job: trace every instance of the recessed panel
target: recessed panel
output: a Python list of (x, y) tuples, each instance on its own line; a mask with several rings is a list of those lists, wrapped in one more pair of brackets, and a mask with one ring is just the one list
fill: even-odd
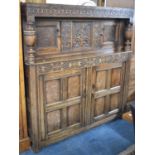
[(104, 35), (104, 42), (110, 41), (114, 41), (115, 39), (115, 27), (114, 23), (109, 21), (108, 23), (107, 21), (104, 27), (104, 33), (103, 31)]
[(113, 110), (118, 108), (119, 106), (119, 101), (120, 93), (115, 93), (117, 94), (113, 94), (109, 97), (111, 98), (110, 101), (111, 99), (110, 106), (110, 110)]
[(93, 23), (93, 40), (94, 38), (93, 43), (95, 48), (100, 48), (104, 45), (102, 45), (104, 40), (103, 41), (104, 37), (103, 32), (104, 28), (104, 24), (105, 23), (101, 22), (97, 21), (99, 22), (95, 21)]
[(101, 90), (106, 88), (106, 75), (107, 71), (97, 71), (96, 76), (96, 90)]
[(100, 97), (102, 98), (98, 98), (95, 100), (95, 104), (94, 111), (95, 116), (99, 116), (99, 115), (103, 114), (105, 109), (104, 110), (105, 106), (105, 97)]
[(119, 86), (121, 81), (121, 68), (114, 68), (116, 69), (112, 69), (111, 82), (111, 87)]
[(40, 26), (42, 27), (37, 27), (37, 42), (36, 40), (38, 48), (54, 47), (58, 46), (57, 45), (57, 37), (56, 26)]
[(49, 112), (47, 115), (47, 124), (48, 132), (49, 132), (60, 129), (60, 110), (56, 110), (56, 111)]
[(59, 79), (57, 80), (58, 79), (55, 80), (47, 81), (45, 85), (46, 95), (46, 99), (47, 103), (56, 102), (60, 100), (60, 80)]
[(80, 122), (80, 106), (81, 105), (78, 104), (68, 107), (68, 113), (67, 111), (68, 115), (68, 124), (69, 126)]
[(62, 45), (62, 51), (70, 51), (72, 48), (72, 22), (70, 21), (63, 21), (61, 24), (61, 31)]
[(70, 98), (80, 96), (80, 76), (71, 76), (73, 77), (68, 77), (68, 98)]

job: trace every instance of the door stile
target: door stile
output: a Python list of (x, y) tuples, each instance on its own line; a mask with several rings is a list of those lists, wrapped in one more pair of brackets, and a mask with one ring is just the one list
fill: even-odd
[[(105, 101), (105, 114), (109, 114), (108, 113), (110, 110), (110, 94), (108, 94), (107, 96), (106, 94)], [(110, 89), (111, 85), (111, 69), (109, 69), (108, 71), (107, 69), (107, 73), (106, 84), (106, 88), (107, 90)]]
[[(68, 85), (67, 87), (68, 84), (66, 76), (65, 78), (62, 78), (61, 81), (61, 86), (62, 90), (61, 88), (62, 91), (61, 96), (62, 94), (62, 99), (64, 102), (67, 98), (67, 89)], [(62, 128), (66, 128), (67, 126), (67, 107), (64, 107), (61, 111), (62, 115), (61, 113), (61, 118), (62, 122), (61, 120), (61, 126)]]
[(120, 116), (122, 113), (123, 99), (124, 93), (123, 93), (125, 81), (124, 78), (125, 80), (125, 63), (124, 61), (122, 65), (121, 78), (121, 84), (120, 82), (121, 88), (120, 93), (119, 106), (118, 108), (120, 109)]
[(91, 112), (91, 123), (95, 122), (94, 121), (94, 110), (95, 104), (94, 106), (95, 102), (95, 96), (96, 86), (95, 87), (96, 80), (96, 67), (93, 67), (92, 72), (92, 93), (91, 94), (92, 98), (90, 99), (92, 99)]
[(86, 98), (86, 107), (85, 111), (87, 111), (85, 113), (86, 125), (89, 125), (91, 122), (91, 102), (92, 88), (92, 76), (91, 78), (92, 74), (92, 67), (88, 67), (86, 73), (86, 80), (87, 78), (86, 83), (86, 95), (87, 93)]
[(44, 115), (45, 111), (44, 101), (43, 92), (43, 82), (44, 78), (43, 80), (43, 75), (40, 75), (39, 78), (38, 82), (37, 80), (39, 88), (38, 91), (38, 99), (39, 97), (38, 102), (38, 110), (40, 115), (38, 116), (39, 118), (39, 126), (40, 126), (39, 130), (40, 128), (39, 133), (40, 133), (39, 136), (40, 134), (39, 138), (40, 140), (44, 140), (46, 139), (46, 135), (45, 132), (46, 134), (45, 129), (45, 119)]
[(125, 75), (124, 80), (123, 95), (123, 101), (121, 110), (122, 114), (124, 112), (127, 101), (128, 91), (129, 78), (130, 72), (130, 59), (126, 61), (125, 64), (125, 74), (124, 72)]
[(81, 104), (80, 111), (81, 109), (80, 115), (81, 125), (84, 126), (85, 124), (85, 119), (84, 115), (85, 117), (86, 103), (86, 95), (87, 97), (86, 92), (86, 69), (84, 69), (86, 68), (82, 69), (81, 74), (81, 81), (80, 86), (81, 84), (81, 91), (80, 89), (81, 93)]

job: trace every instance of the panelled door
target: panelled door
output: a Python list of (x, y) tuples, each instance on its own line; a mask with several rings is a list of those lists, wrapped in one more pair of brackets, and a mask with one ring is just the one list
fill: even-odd
[(124, 78), (125, 70), (125, 63), (111, 63), (107, 64), (103, 64), (98, 66), (88, 68), (67, 70), (49, 73), (44, 75), (39, 75), (38, 86), (39, 86), (38, 93), (39, 114), (39, 118), (40, 142), (48, 139), (55, 141), (61, 138), (58, 136), (66, 137), (75, 131), (83, 127), (101, 120), (104, 120), (104, 118), (114, 114), (118, 113), (121, 108), (122, 104), (123, 94)]
[(40, 130), (41, 135), (40, 140), (43, 140), (54, 137), (58, 134), (65, 132), (66, 135), (68, 131), (72, 131), (75, 129), (81, 128), (84, 124), (84, 116), (85, 96), (83, 95), (85, 91), (85, 69), (79, 69), (77, 70), (68, 70), (50, 73), (45, 75), (41, 75), (39, 81), (39, 94), (40, 120), (40, 126), (41, 132)]
[(91, 112), (91, 122), (99, 121), (109, 115), (119, 112), (120, 107), (121, 109), (122, 97), (123, 88), (124, 74), (124, 64), (122, 63), (113, 63), (109, 64), (105, 64), (94, 67), (93, 66), (92, 73), (92, 87)]

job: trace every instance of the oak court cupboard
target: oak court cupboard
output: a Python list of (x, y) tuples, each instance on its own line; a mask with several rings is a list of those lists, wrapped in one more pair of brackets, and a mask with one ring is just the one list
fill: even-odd
[(26, 91), (26, 96), (29, 134), (32, 142), (32, 149), (36, 151), (45, 146), (86, 130), (104, 123), (120, 116), (122, 113), (126, 103), (129, 71), (129, 59), (132, 55), (131, 46), (131, 41), (132, 33), (131, 29), (132, 25), (130, 22), (133, 16), (133, 10), (131, 9), (94, 7), (61, 5), (24, 3), (22, 5), (22, 17), (23, 43), (25, 69)]

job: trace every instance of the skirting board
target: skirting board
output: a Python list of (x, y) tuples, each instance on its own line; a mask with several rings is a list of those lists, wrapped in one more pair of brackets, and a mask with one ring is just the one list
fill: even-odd
[(28, 138), (23, 138), (25, 139), (21, 139), (19, 142), (19, 151), (22, 152), (28, 150), (30, 147), (30, 139)]

